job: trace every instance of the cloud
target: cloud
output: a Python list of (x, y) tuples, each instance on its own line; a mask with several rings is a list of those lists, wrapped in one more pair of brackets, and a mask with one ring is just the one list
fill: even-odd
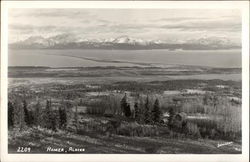
[(239, 40), (241, 31), (241, 18), (238, 11), (224, 10), (217, 11), (213, 10), (200, 10), (156, 9), (142, 10), (132, 9), (134, 10), (126, 9), (19, 9), (15, 10), (10, 10), (9, 17), (10, 41), (14, 39), (24, 39), (24, 37), (35, 35), (48, 36), (67, 33), (95, 38), (114, 37), (124, 34), (134, 37), (139, 37), (147, 39), (185, 39), (188, 37), (200, 37), (201, 34), (205, 34), (209, 36), (217, 35)]
[(165, 29), (173, 29), (180, 30), (185, 31), (183, 30), (194, 31), (228, 31), (232, 32), (234, 31), (236, 32), (241, 31), (241, 23), (235, 22), (237, 23), (228, 22), (224, 21), (220, 21), (214, 20), (216, 21), (190, 21), (187, 23), (188, 22), (174, 24), (170, 24), (162, 25), (161, 27)]
[(26, 25), (22, 24), (23, 25), (15, 24), (10, 24), (9, 27), (9, 29), (14, 30), (21, 30), (25, 31), (25, 30), (29, 31), (36, 30), (49, 30), (54, 29), (59, 27), (56, 26), (50, 26), (52, 25), (44, 26), (37, 26), (25, 24)]
[(83, 16), (90, 16), (92, 15), (88, 12), (81, 9), (73, 9), (75, 10), (69, 9), (11, 9), (9, 13), (10, 16), (13, 17), (30, 17), (43, 18), (50, 17), (71, 18), (73, 17), (82, 15)]

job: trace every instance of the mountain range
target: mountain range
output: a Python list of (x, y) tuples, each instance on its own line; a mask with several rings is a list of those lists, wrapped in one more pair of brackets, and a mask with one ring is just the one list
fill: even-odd
[(24, 40), (9, 44), (9, 48), (20, 49), (110, 49), (133, 50), (159, 49), (178, 50), (206, 50), (229, 49), (238, 49), (242, 47), (238, 44), (232, 43), (230, 40), (224, 37), (208, 37), (196, 39), (192, 39), (185, 41), (176, 41), (170, 42), (159, 40), (145, 40), (137, 38), (126, 36), (121, 36), (116, 38), (100, 39), (88, 39), (74, 36), (65, 34), (67, 35), (59, 35), (51, 37), (46, 38), (41, 36), (32, 36)]

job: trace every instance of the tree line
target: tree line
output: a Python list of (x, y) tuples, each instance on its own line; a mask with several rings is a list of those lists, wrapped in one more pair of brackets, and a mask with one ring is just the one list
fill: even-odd
[(164, 122), (162, 120), (163, 114), (161, 110), (159, 100), (157, 99), (155, 99), (153, 107), (151, 106), (148, 95), (145, 101), (143, 101), (142, 97), (140, 100), (133, 103), (135, 105), (131, 105), (131, 104), (128, 100), (126, 93), (125, 95), (121, 101), (121, 108), (123, 113), (125, 117), (130, 118), (134, 118), (138, 123), (153, 124), (160, 123)]
[[(39, 126), (56, 131), (58, 129), (65, 129), (70, 121), (73, 121), (73, 125), (78, 128), (78, 114), (77, 105), (73, 116), (71, 116), (72, 108), (73, 107), (72, 103), (62, 101), (59, 107), (55, 108), (52, 104), (52, 100), (47, 100), (44, 107), (38, 100), (32, 109), (28, 109), (28, 105), (26, 99), (16, 99), (8, 102), (8, 128), (13, 128), (17, 129), (22, 130), (27, 127)], [(126, 94), (120, 101), (122, 111), (124, 116), (128, 118), (132, 118), (139, 123), (144, 124), (155, 124), (163, 122), (162, 119), (163, 116), (158, 99), (155, 99), (153, 107), (152, 107), (148, 96), (145, 101), (141, 100), (135, 102), (134, 105), (130, 105), (127, 99)], [(133, 106), (133, 111), (131, 107), (131, 106)]]
[[(111, 109), (112, 119), (118, 120), (118, 124), (122, 120), (126, 118), (130, 121), (136, 121), (138, 125), (143, 125), (147, 124), (152, 125), (157, 125), (165, 127), (172, 131), (198, 136), (214, 138), (214, 137), (219, 138), (232, 137), (232, 139), (238, 137), (241, 131), (241, 108), (237, 106), (232, 105), (228, 99), (207, 94), (198, 100), (181, 102), (182, 103), (175, 103), (175, 98), (172, 99), (175, 104), (167, 103), (168, 102), (162, 103), (162, 100), (148, 96), (146, 97), (131, 98), (125, 94), (124, 96), (107, 98), (103, 98), (99, 104), (95, 105), (98, 111), (86, 112), (91, 114), (105, 114), (105, 109)], [(38, 126), (53, 130), (70, 128), (75, 127), (77, 132), (79, 130), (78, 113), (78, 107), (75, 105), (75, 111), (73, 111), (73, 104), (68, 101), (63, 101), (57, 106), (53, 105), (51, 100), (47, 100), (42, 104), (38, 101), (33, 106), (29, 105), (25, 99), (16, 98), (15, 100), (9, 100), (8, 105), (8, 127), (22, 130), (27, 127)], [(206, 120), (196, 119), (186, 119), (185, 114), (190, 112), (200, 112), (210, 115), (211, 119)], [(196, 104), (203, 107), (205, 111), (196, 110)], [(81, 106), (86, 105), (85, 101), (80, 100), (78, 105)], [(163, 110), (169, 115), (165, 119), (163, 116)], [(95, 108), (90, 105), (86, 106), (91, 110)], [(101, 113), (98, 110), (102, 109)], [(221, 117), (223, 118), (217, 118), (217, 116)]]
[(56, 131), (59, 128), (66, 128), (68, 119), (67, 112), (66, 112), (67, 107), (71, 106), (70, 104), (66, 102), (59, 107), (58, 109), (53, 109), (51, 100), (46, 100), (46, 104), (44, 108), (42, 106), (39, 100), (34, 106), (34, 109), (28, 111), (28, 107), (27, 102), (24, 98), (24, 100), (16, 99), (16, 100), (8, 102), (8, 128), (13, 128), (21, 130), (23, 130), (28, 127), (36, 126), (40, 126), (49, 129)]

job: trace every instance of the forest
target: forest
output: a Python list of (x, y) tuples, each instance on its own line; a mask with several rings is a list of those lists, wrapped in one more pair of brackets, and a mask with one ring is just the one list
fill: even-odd
[[(80, 116), (92, 115), (97, 118), (104, 117), (108, 119), (107, 123), (101, 126), (93, 123), (85, 123), (86, 126), (94, 127), (98, 130), (102, 130), (102, 133), (117, 134), (131, 136), (144, 136), (159, 135), (161, 130), (166, 131), (160, 133), (170, 134), (170, 133), (192, 138), (205, 138), (218, 139), (239, 140), (241, 136), (241, 114), (240, 103), (230, 99), (216, 95), (207, 93), (202, 96), (179, 96), (164, 98), (158, 95), (134, 94), (134, 96), (126, 94), (124, 96), (111, 94), (107, 96), (100, 96), (94, 99), (94, 103), (81, 100), (77, 101), (67, 100), (56, 101), (53, 103), (52, 99), (43, 101), (38, 100), (30, 107), (24, 97), (16, 97), (14, 100), (10, 99), (8, 105), (8, 127), (11, 129), (18, 129), (21, 131), (28, 127), (33, 127), (37, 126), (56, 131), (60, 129), (78, 132), (82, 129), (81, 120)], [(192, 114), (196, 115), (196, 118), (187, 118)], [(85, 112), (78, 110), (87, 107)]]

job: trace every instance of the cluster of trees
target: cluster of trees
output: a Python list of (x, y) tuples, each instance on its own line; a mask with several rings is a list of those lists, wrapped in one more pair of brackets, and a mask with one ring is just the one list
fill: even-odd
[[(173, 131), (182, 133), (186, 135), (190, 135), (198, 137), (209, 138), (227, 139), (232, 140), (240, 138), (241, 130), (241, 118), (242, 110), (240, 105), (236, 105), (231, 102), (226, 96), (220, 96), (212, 94), (205, 94), (204, 96), (189, 100), (184, 100), (177, 104), (170, 105), (170, 104), (166, 105), (169, 115), (168, 120), (168, 127)], [(176, 120), (176, 115), (184, 117), (184, 114), (192, 114), (196, 116), (196, 118), (187, 118), (184, 120)], [(204, 116), (207, 118), (200, 118)]]
[(71, 105), (69, 104), (63, 104), (57, 109), (53, 109), (52, 102), (48, 100), (47, 99), (45, 107), (44, 109), (39, 101), (38, 101), (32, 110), (28, 110), (28, 105), (26, 101), (27, 100), (22, 100), (16, 99), (16, 100), (8, 102), (8, 128), (13, 128), (17, 129), (22, 130), (28, 127), (36, 126), (40, 126), (45, 128), (54, 130), (55, 132), (59, 127), (59, 129), (66, 128), (68, 119), (66, 109)]
[(133, 81), (130, 81), (116, 82), (116, 84), (104, 85), (102, 87), (103, 90), (116, 90), (118, 89), (123, 91), (142, 92), (149, 92), (147, 91), (153, 92), (157, 92), (157, 91), (161, 92), (164, 90), (176, 90), (191, 89), (196, 88), (198, 84), (199, 85), (205, 84), (206, 86), (203, 87), (204, 91), (205, 90), (216, 92), (222, 92), (224, 91), (228, 93), (228, 89), (221, 89), (215, 86), (220, 85), (225, 85), (233, 88), (236, 92), (241, 89), (241, 84), (242, 83), (233, 81), (213, 80), (197, 80), (193, 79), (195, 80), (174, 80), (160, 81), (156, 81), (145, 83)]
[[(172, 131), (198, 136), (212, 138), (224, 138), (229, 137), (233, 139), (238, 137), (241, 132), (241, 106), (239, 105), (232, 104), (230, 100), (226, 97), (209, 94), (205, 94), (204, 96), (193, 98), (184, 97), (176, 99), (172, 98), (168, 99), (154, 96), (155, 97), (143, 97), (138, 95), (135, 101), (134, 97), (119, 95), (111, 95), (100, 100), (94, 100), (87, 105), (87, 113), (94, 114), (107, 114), (107, 109), (110, 109), (109, 113), (119, 116), (119, 120), (122, 115), (130, 121), (135, 121), (140, 125), (148, 124), (153, 126), (163, 122), (163, 116), (162, 109), (168, 112), (166, 127)], [(31, 107), (26, 100), (20, 97), (16, 97), (15, 100), (9, 100), (8, 105), (8, 128), (17, 128), (21, 130), (25, 129), (26, 127), (39, 126), (56, 131), (58, 129), (64, 129), (71, 126), (75, 127), (78, 132), (79, 128), (78, 118), (78, 111), (76, 105), (74, 113), (72, 108), (73, 104), (68, 101), (62, 101), (57, 107), (54, 103), (53, 105), (51, 99), (41, 103), (39, 101)], [(190, 114), (195, 114), (210, 117), (206, 120), (202, 119), (185, 119), (185, 113)], [(80, 100), (78, 105), (81, 106), (86, 105), (85, 101)]]
[[(159, 100), (157, 99), (156, 98), (152, 107), (151, 105), (148, 95), (145, 101), (144, 102), (142, 98), (140, 98), (140, 100), (133, 103), (134, 105), (131, 105), (127, 98), (127, 95), (125, 94), (121, 101), (121, 108), (123, 112), (124, 115), (128, 118), (133, 118), (139, 123), (152, 124), (161, 123), (162, 121), (162, 115), (163, 115), (161, 110)], [(133, 108), (131, 107), (133, 106)]]

